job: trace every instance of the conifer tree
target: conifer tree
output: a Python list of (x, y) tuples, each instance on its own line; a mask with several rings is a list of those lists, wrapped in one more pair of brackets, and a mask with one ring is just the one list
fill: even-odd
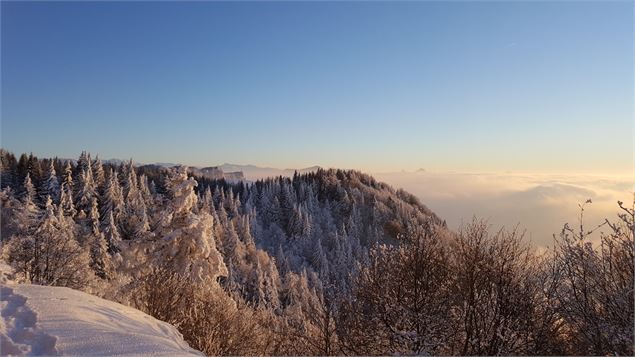
[(105, 172), (103, 166), (103, 164), (99, 156), (96, 156), (96, 159), (92, 162), (91, 166), (94, 180), (97, 190), (99, 193), (103, 192), (104, 186), (106, 181), (105, 180)]
[(103, 195), (101, 208), (102, 226), (106, 227), (109, 223), (111, 213), (115, 222), (116, 222), (120, 219), (125, 207), (122, 189), (119, 182), (117, 171), (110, 170)]
[(30, 174), (31, 173), (27, 173), (27, 174), (24, 181), (23, 186), (24, 191), (22, 196), (22, 200), (25, 205), (30, 204), (34, 205), (35, 203), (36, 195), (36, 191), (31, 179)]
[(83, 150), (77, 162), (77, 168), (76, 166), (77, 174), (80, 175), (83, 171), (87, 171), (91, 166), (91, 163), (90, 154)]
[(71, 164), (67, 160), (64, 172), (64, 178), (61, 186), (60, 201), (60, 207), (64, 215), (70, 217), (75, 217), (77, 211), (74, 204), (73, 195), (73, 187), (72, 168)]
[(83, 211), (87, 215), (91, 208), (92, 200), (93, 198), (97, 197), (97, 192), (92, 172), (92, 168), (88, 165), (88, 169), (81, 172), (79, 178), (78, 189), (75, 201), (78, 211)]
[(182, 167), (171, 172), (168, 188), (172, 198), (170, 205), (161, 218), (160, 235), (164, 246), (157, 252), (161, 262), (166, 263), (179, 273), (196, 281), (210, 280), (215, 281), (218, 276), (227, 276), (227, 270), (223, 262), (223, 258), (216, 248), (216, 244), (212, 235), (212, 216), (204, 211), (196, 214), (192, 211), (197, 204), (197, 196), (193, 189), (198, 185), (195, 180), (187, 177), (187, 168)]
[(96, 276), (102, 279), (107, 279), (111, 275), (112, 267), (112, 263), (111, 258), (108, 252), (108, 244), (104, 235), (100, 229), (100, 218), (98, 205), (96, 197), (93, 197), (89, 216), (91, 230), (90, 239), (90, 249), (91, 259), (90, 266), (94, 271)]
[(34, 203), (36, 193), (34, 186), (31, 181), (30, 174), (27, 172), (23, 185), (23, 192), (20, 200), (20, 204), (16, 212), (16, 222), (15, 226), (19, 234), (31, 234), (35, 228), (35, 224), (38, 218), (39, 213), (39, 209), (35, 202)]
[(80, 246), (76, 239), (72, 220), (64, 216), (61, 211), (56, 215), (54, 206), (51, 199), (47, 197), (44, 213), (40, 219), (34, 232), (28, 234), (14, 236), (4, 248), (4, 254), (8, 263), (12, 265), (22, 281), (35, 284), (64, 286), (79, 289), (86, 287), (90, 283), (92, 274), (88, 268), (90, 260), (87, 250)]
[(54, 203), (58, 203), (60, 199), (60, 186), (55, 169), (53, 160), (49, 160), (49, 166), (46, 173), (43, 183), (41, 193), (42, 191), (42, 197), (50, 196)]
[(108, 251), (112, 254), (114, 254), (120, 251), (121, 235), (120, 237), (119, 231), (115, 222), (113, 212), (111, 209), (108, 213), (107, 225), (104, 226), (103, 231), (108, 247)]

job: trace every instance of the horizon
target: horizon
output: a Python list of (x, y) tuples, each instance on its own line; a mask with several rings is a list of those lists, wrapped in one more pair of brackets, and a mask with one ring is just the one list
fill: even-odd
[[(437, 173), (451, 174), (455, 173), (460, 174), (494, 174), (517, 175), (555, 176), (560, 175), (576, 176), (599, 177), (622, 177), (620, 178), (635, 176), (635, 167), (632, 171), (612, 172), (576, 171), (545, 171), (541, 172), (517, 170), (471, 170), (449, 169), (427, 168), (423, 167), (408, 169), (382, 170), (374, 171), (357, 168), (328, 166), (317, 164), (313, 164), (297, 167), (282, 167), (266, 164), (262, 165), (249, 162), (226, 162), (228, 161), (209, 162), (201, 164), (191, 164), (186, 162), (156, 161), (138, 161), (134, 155), (125, 158), (117, 157), (105, 157), (99, 153), (88, 151), (90, 150), (80, 150), (79, 153), (85, 151), (95, 159), (98, 158), (104, 162), (113, 160), (124, 162), (131, 160), (137, 165), (156, 165), (166, 164), (201, 168), (208, 167), (218, 167), (226, 165), (235, 166), (252, 166), (261, 169), (286, 170), (300, 170), (313, 168), (330, 169), (353, 170), (369, 174), (398, 174)], [(2, 149), (6, 150), (18, 157), (23, 154), (29, 155), (31, 154), (39, 158), (56, 158), (62, 160), (78, 160), (79, 154), (72, 156), (63, 156), (52, 153), (39, 153), (31, 151), (22, 152), (18, 152), (2, 147)]]
[(274, 168), (323, 167), (350, 168), (373, 173), (423, 169), (437, 171), (620, 174), (633, 173), (633, 31), (632, 2), (536, 3), (70, 3), (2, 2), (2, 146), (11, 151), (74, 157), (79, 147), (111, 158), (132, 157), (141, 162), (177, 162), (200, 167), (219, 162), (234, 162)]
[[(420, 170), (409, 171), (381, 172), (360, 171), (395, 189), (402, 189), (416, 197), (448, 224), (449, 229), (459, 230), (474, 217), (486, 220), (493, 229), (517, 227), (536, 248), (544, 249), (554, 244), (553, 235), (560, 231), (565, 223), (573, 223), (579, 214), (579, 205), (591, 198), (592, 204), (585, 209), (585, 221), (598, 224), (619, 214), (616, 202), (621, 201), (629, 202), (635, 191), (635, 177), (631, 174), (623, 175), (503, 172), (473, 172)], [(292, 175), (289, 171), (314, 168), (279, 168), (258, 166), (247, 164), (224, 163), (209, 166), (220, 167), (224, 165), (237, 166), (238, 171), (242, 172), (246, 182), (254, 182), (261, 179)], [(183, 163), (144, 163), (133, 160), (136, 165), (169, 164), (183, 165)], [(126, 159), (98, 157), (102, 160), (118, 160), (125, 164)], [(597, 243), (598, 235), (591, 235), (591, 240)], [(57, 158), (77, 162), (77, 158)], [(233, 168), (224, 172), (236, 172)], [(37, 156), (41, 158), (52, 158), (48, 156)], [(325, 167), (316, 166), (325, 169), (338, 169)]]
[(491, 218), (495, 225), (523, 224), (535, 235), (547, 237), (576, 215), (577, 203), (593, 198), (592, 220), (615, 214), (615, 200), (628, 201), (635, 175), (633, 108), (634, 51), (634, 2), (547, 2), (251, 3), (234, 2), (158, 3), (130, 2), (65, 3), (1, 2), (2, 147), (16, 154), (31, 153), (39, 157), (76, 158), (83, 149), (103, 159), (133, 160), (140, 163), (173, 163), (196, 167), (219, 166), (226, 163), (279, 170), (319, 167), (357, 170), (412, 193), (455, 227), (473, 215)]
[(0, 353), (40, 355), (345, 356), (587, 356), (635, 356), (635, 0), (530, 0), (282, 1), (276, 0), (130, 1), (0, 0), (0, 347)]

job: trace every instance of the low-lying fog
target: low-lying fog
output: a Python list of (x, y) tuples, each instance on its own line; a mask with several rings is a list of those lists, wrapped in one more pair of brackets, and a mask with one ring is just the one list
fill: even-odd
[(379, 173), (373, 174), (377, 179), (388, 183), (397, 188), (400, 187), (418, 196), (422, 202), (447, 221), (450, 228), (456, 229), (464, 222), (471, 220), (473, 216), (488, 219), (495, 229), (503, 226), (512, 227), (517, 224), (527, 231), (526, 237), (539, 246), (551, 245), (554, 233), (560, 232), (565, 222), (577, 226), (580, 211), (578, 204), (590, 199), (593, 201), (585, 207), (585, 221), (589, 228), (603, 222), (605, 217), (615, 220), (618, 210), (617, 201), (622, 200), (628, 207), (633, 203), (634, 177), (587, 176), (507, 174), (493, 174), (417, 171), (419, 172)]

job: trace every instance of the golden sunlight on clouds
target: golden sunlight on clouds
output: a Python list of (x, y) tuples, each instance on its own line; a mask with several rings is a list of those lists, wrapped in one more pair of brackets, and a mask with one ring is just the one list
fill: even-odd
[(614, 219), (618, 211), (617, 201), (632, 202), (635, 185), (635, 177), (629, 176), (518, 174), (493, 174), (445, 172), (426, 172), (420, 171), (412, 173), (378, 173), (375, 177), (396, 187), (400, 187), (416, 195), (429, 207), (444, 219), (451, 228), (455, 229), (475, 216), (487, 219), (496, 228), (501, 226), (512, 227), (517, 224), (523, 229), (527, 229), (527, 237), (538, 246), (546, 246), (552, 243), (552, 235), (561, 231), (564, 223), (577, 226), (580, 211), (578, 204), (590, 199), (594, 202), (585, 208), (585, 222), (589, 228), (603, 222), (605, 218)]

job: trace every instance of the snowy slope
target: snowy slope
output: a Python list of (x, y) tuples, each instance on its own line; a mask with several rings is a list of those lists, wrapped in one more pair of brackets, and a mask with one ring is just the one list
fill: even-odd
[(0, 329), (0, 355), (161, 355), (165, 356), (202, 355), (201, 353), (190, 348), (176, 329), (171, 325), (156, 319), (135, 309), (68, 288), (4, 283), (0, 287), (0, 306), (1, 310)]

